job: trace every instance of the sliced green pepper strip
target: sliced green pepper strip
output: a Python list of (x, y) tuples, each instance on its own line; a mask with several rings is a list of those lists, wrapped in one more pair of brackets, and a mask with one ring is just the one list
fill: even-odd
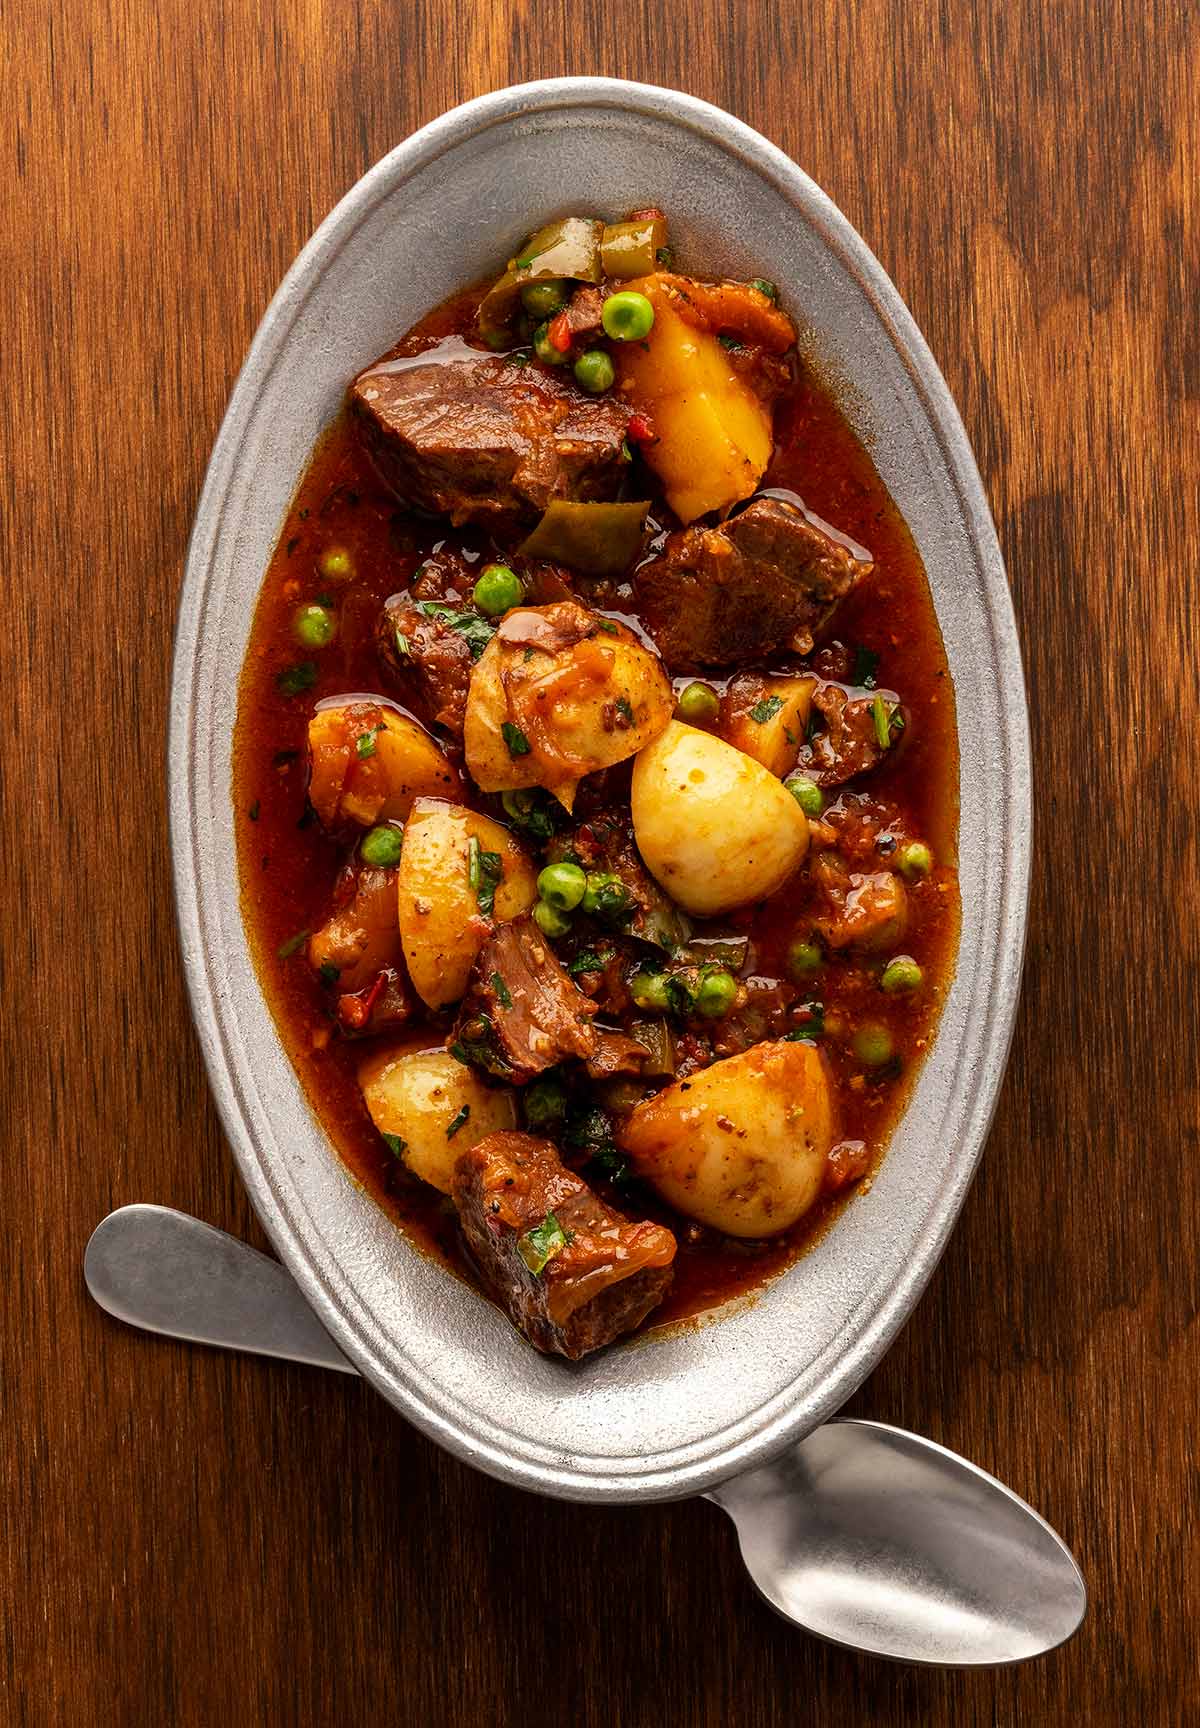
[(604, 226), (598, 219), (567, 217), (550, 224), (533, 234), (481, 302), (477, 317), (480, 336), (491, 345), (500, 346), (509, 338), (511, 323), (520, 305), (520, 289), (529, 282), (550, 279), (565, 279), (595, 283), (602, 281), (601, 242)]
[(624, 573), (641, 548), (648, 501), (624, 503), (592, 503), (557, 500), (549, 504), (537, 526), (519, 548), (523, 556), (559, 562), (588, 575), (615, 576)]
[(605, 276), (615, 279), (630, 279), (653, 273), (658, 267), (655, 255), (667, 245), (667, 223), (661, 219), (623, 222), (606, 226), (603, 231), (601, 254)]

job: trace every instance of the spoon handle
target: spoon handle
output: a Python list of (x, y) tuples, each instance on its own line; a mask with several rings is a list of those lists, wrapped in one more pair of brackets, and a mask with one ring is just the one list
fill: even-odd
[(324, 1367), (351, 1374), (358, 1372), (330, 1339), (285, 1268), (243, 1242), (182, 1212), (156, 1205), (136, 1203), (110, 1213), (94, 1230), (84, 1254), (84, 1275), (90, 1294), (103, 1309), (123, 1322), (164, 1336)]

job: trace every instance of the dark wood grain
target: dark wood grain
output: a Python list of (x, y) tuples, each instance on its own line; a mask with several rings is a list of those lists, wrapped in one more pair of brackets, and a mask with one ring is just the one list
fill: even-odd
[[(584, 7), (502, 0), (380, 2), (10, 0), (0, 19), (5, 77), (0, 215), (5, 636), (0, 822), (5, 1150), (0, 1487), (0, 1721), (21, 1725), (405, 1722), (461, 1725), (992, 1724), (1183, 1724), (1200, 1720), (1196, 1439), (1200, 1361), (1198, 691), (1200, 33), (1178, 0), (941, 0)], [(89, 1228), (113, 1204), (156, 1198), (260, 1241), (217, 1129), (188, 1020), (170, 908), (162, 772), (169, 647), (185, 542), (208, 450), (244, 349), (275, 284), (316, 221), (382, 151), (456, 100), (521, 78), (583, 69), (676, 84), (724, 105), (773, 137), (833, 195), (875, 248), (931, 340), (974, 439), (1012, 575), (1034, 700), (1037, 860), (1025, 998), (1000, 1113), (963, 1221), (918, 1313), (853, 1407), (931, 1434), (995, 1471), (1046, 1512), (1079, 1552), (1092, 1589), (1091, 1618), (1072, 1646), (1030, 1668), (968, 1677), (904, 1671), (820, 1647), (774, 1620), (753, 1595), (720, 1512), (701, 1502), (636, 1512), (563, 1507), (502, 1489), (437, 1453), (358, 1383), (146, 1341), (89, 1307), (78, 1268)]]

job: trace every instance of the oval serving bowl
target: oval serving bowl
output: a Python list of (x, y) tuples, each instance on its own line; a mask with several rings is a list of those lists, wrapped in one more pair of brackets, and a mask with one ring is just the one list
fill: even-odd
[[(171, 703), (170, 803), (177, 905), (188, 986), (212, 1088), (249, 1195), (275, 1247), (339, 1346), (406, 1417), (466, 1461), (518, 1485), (574, 1499), (629, 1501), (690, 1495), (751, 1466), (831, 1417), (879, 1359), (919, 1298), (961, 1208), (989, 1125), (1006, 1057), (1018, 993), (1028, 884), (1030, 780), (1024, 685), (1009, 591), (981, 483), (953, 402), (917, 328), (879, 264), (829, 199), (773, 145), (726, 113), (675, 91), (582, 77), (519, 86), (468, 102), (415, 134), (370, 170), (327, 218), (288, 274), (258, 330), (216, 442), (194, 528), (178, 622)], [(936, 1041), (876, 1178), (807, 1254), (759, 1295), (708, 1324), (651, 1335), (572, 1366), (537, 1356), (483, 1297), (419, 1254), (346, 1172), (306, 1102), (258, 985), (240, 915), (231, 787), (231, 744), (239, 675), (258, 593), (283, 518), (318, 434), (338, 409), (347, 380), (448, 293), (492, 270), (515, 235), (569, 207), (627, 208), (650, 199), (666, 208), (682, 251), (712, 274), (767, 275), (781, 283), (823, 372), (844, 382), (843, 405), (913, 533), (929, 578), (955, 684), (961, 770), (960, 877), (963, 911), (959, 961)]]

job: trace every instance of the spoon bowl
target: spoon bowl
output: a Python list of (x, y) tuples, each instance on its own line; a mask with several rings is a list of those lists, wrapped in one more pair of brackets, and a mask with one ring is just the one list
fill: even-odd
[(1005, 1665), (1040, 1655), (1067, 1640), (1081, 1624), (1087, 1605), (1086, 1586), (1071, 1553), (1050, 1526), (1025, 1502), (989, 1474), (929, 1439), (877, 1422), (846, 1418), (825, 1425), (768, 1464), (719, 1486), (707, 1495), (734, 1520), (744, 1563), (761, 1595), (783, 1616), (828, 1641), (894, 1660), (941, 1666)]

